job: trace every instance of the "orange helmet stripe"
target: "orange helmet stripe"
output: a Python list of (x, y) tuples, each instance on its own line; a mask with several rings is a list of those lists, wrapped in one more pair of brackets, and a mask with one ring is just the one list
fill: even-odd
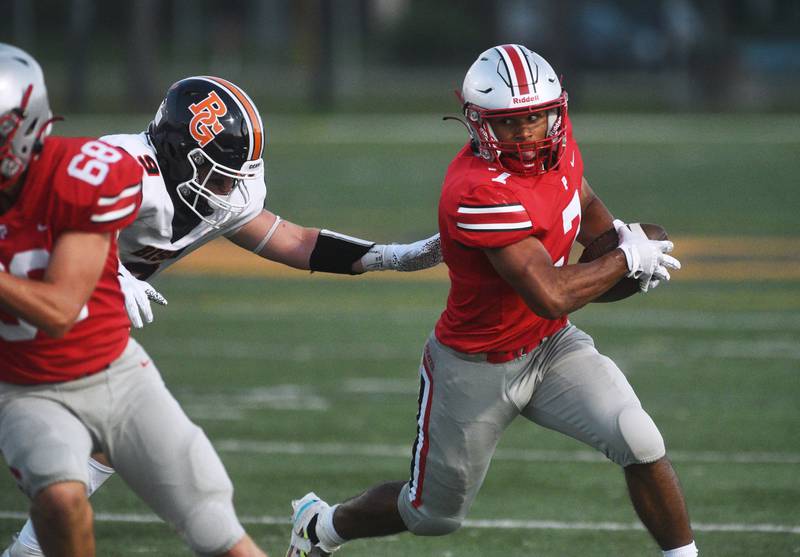
[(244, 92), (238, 87), (232, 83), (224, 79), (211, 76), (205, 76), (209, 79), (214, 81), (225, 87), (226, 90), (233, 94), (243, 107), (251, 124), (253, 139), (252, 160), (257, 159), (262, 157), (263, 145), (263, 132), (261, 120), (258, 112), (254, 104)]

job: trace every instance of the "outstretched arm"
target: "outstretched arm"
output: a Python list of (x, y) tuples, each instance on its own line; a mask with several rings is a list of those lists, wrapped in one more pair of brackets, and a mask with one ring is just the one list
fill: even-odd
[(238, 230), (229, 239), (241, 247), (255, 252), (261, 257), (299, 269), (316, 271), (352, 274), (378, 270), (392, 270), (406, 271), (419, 270), (433, 266), (441, 262), (441, 254), (437, 235), (413, 244), (378, 244), (326, 230), (304, 227), (282, 219), (265, 209), (261, 214)]
[(283, 219), (264, 209), (258, 216), (246, 224), (228, 239), (239, 246), (255, 253), (261, 257), (287, 265), (294, 268), (308, 270), (310, 258), (320, 229), (302, 227)]

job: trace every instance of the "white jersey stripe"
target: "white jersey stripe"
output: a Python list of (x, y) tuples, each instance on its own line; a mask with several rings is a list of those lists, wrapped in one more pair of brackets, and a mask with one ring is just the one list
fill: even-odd
[(141, 184), (137, 184), (126, 188), (118, 195), (114, 197), (99, 197), (97, 205), (100, 206), (108, 206), (113, 205), (120, 200), (137, 194), (141, 189)]
[(93, 222), (100, 223), (109, 222), (127, 216), (136, 210), (137, 205), (134, 203), (120, 209), (100, 214), (93, 214), (90, 220)]
[(512, 205), (489, 207), (471, 207), (459, 206), (458, 211), (456, 212), (463, 214), (480, 214), (503, 213), (521, 212), (524, 211), (524, 207), (520, 204), (516, 205)]
[(526, 221), (511, 223), (495, 223), (473, 224), (457, 222), (457, 227), (462, 229), (471, 230), (480, 230), (484, 231), (497, 230), (519, 230), (532, 227), (532, 221)]

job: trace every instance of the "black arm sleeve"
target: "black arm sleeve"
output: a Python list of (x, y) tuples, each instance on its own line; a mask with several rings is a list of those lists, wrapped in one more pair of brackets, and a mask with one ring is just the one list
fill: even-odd
[(311, 271), (317, 271), (344, 274), (353, 274), (351, 265), (369, 251), (376, 244), (372, 242), (336, 233), (329, 230), (322, 229), (320, 232), (310, 258), (309, 264)]

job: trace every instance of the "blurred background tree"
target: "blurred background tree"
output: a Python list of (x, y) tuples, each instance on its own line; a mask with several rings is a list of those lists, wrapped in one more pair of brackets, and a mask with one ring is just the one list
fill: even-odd
[(59, 110), (67, 112), (150, 112), (169, 85), (179, 77), (213, 72), (238, 82), (272, 112), (317, 111), (450, 111), (453, 107), (452, 89), (459, 87), (465, 69), (485, 47), (504, 42), (520, 42), (543, 54), (565, 78), (565, 85), (584, 111), (797, 111), (800, 94), (800, 2), (793, 0), (662, 0), (644, 3), (634, 0), (336, 0), (137, 0), (130, 2), (105, 2), (98, 0), (5, 0), (8, 16), (0, 20), (0, 40), (24, 47), (42, 61)]

